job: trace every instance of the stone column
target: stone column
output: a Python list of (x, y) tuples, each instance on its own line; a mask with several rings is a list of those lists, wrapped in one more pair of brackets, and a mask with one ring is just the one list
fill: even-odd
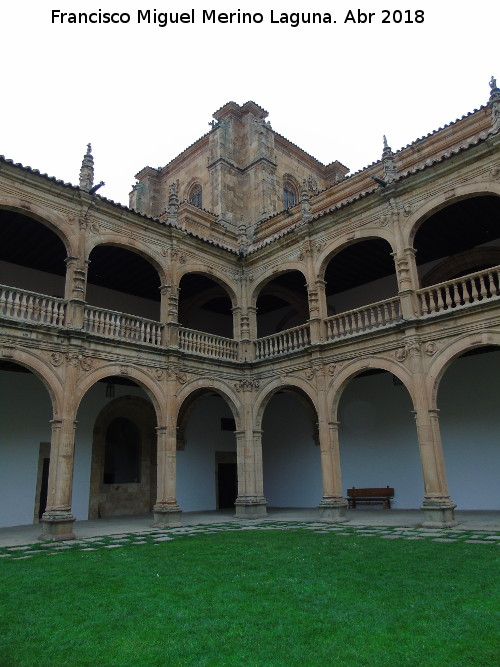
[(311, 343), (317, 343), (324, 342), (326, 333), (324, 320), (326, 316), (326, 312), (325, 281), (319, 279), (314, 281), (313, 286), (307, 285), (309, 310), (309, 321), (311, 339)]
[(69, 256), (65, 259), (66, 266), (65, 299), (68, 303), (65, 323), (68, 328), (73, 329), (82, 329), (84, 321), (84, 312), (86, 292), (88, 261), (82, 262), (79, 257)]
[(71, 511), (72, 490), (74, 455), (74, 448), (76, 421), (70, 418), (64, 419), (52, 419), (51, 424), (51, 442), (48, 486), (47, 505), (41, 519), (42, 527), (42, 533), (40, 539), (53, 541), (74, 539), (73, 526), (75, 519)]
[(181, 511), (176, 499), (176, 459), (177, 429), (175, 423), (156, 427), (157, 437), (157, 500), (153, 509), (154, 525), (159, 528), (177, 527), (181, 526)]
[(400, 253), (391, 253), (395, 264), (398, 287), (398, 294), (400, 298), (401, 306), (401, 315), (404, 320), (414, 319), (417, 315), (416, 290), (419, 284), (414, 282), (415, 266), (415, 250), (412, 248)]
[(165, 284), (160, 286), (161, 301), (160, 308), (160, 320), (163, 326), (162, 333), (162, 346), (178, 347), (178, 332), (179, 328), (178, 317), (178, 311), (179, 289), (175, 285)]
[(319, 433), (321, 456), (321, 463), (323, 487), (323, 497), (318, 507), (322, 521), (343, 522), (350, 520), (346, 517), (346, 511), (348, 503), (342, 494), (342, 483), (340, 465), (340, 457), (338, 432), (339, 422), (330, 422), (320, 421), (318, 425), (319, 427)]
[(258, 430), (236, 431), (237, 449), (238, 484), (238, 496), (235, 502), (236, 517), (250, 519), (266, 516), (267, 512), (266, 507), (267, 503), (263, 493), (262, 443), (261, 445), (262, 431)]
[(423, 406), (414, 411), (415, 416), (424, 484), (424, 497), (422, 508), (424, 515), (423, 526), (428, 527), (446, 528), (457, 524), (454, 515), (455, 505), (449, 495), (439, 425), (439, 410)]

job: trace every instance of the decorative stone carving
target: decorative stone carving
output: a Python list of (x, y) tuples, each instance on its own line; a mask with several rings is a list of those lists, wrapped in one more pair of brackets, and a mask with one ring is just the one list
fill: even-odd
[(246, 380), (242, 380), (235, 383), (235, 387), (237, 392), (244, 391), (251, 391), (254, 389), (258, 389), (260, 385), (260, 381), (256, 379), (253, 380), (247, 379)]
[(308, 368), (304, 370), (304, 374), (306, 378), (306, 379), (311, 380), (313, 379), (316, 373), (316, 369), (312, 368)]
[(80, 355), (78, 353), (74, 352), (68, 352), (66, 356), (68, 364), (73, 367), (77, 367), (79, 363), (79, 359)]
[(123, 375), (129, 375), (129, 370), (127, 366), (123, 365), (121, 365), (120, 368), (120, 374)]
[(2, 351), (2, 357), (7, 358), (13, 358), (13, 355), (14, 347), (9, 345), (4, 346), (4, 347)]
[(492, 180), (498, 180), (500, 177), (500, 165), (494, 165), (491, 169), (489, 175), (489, 179)]
[(332, 376), (335, 374), (337, 366), (335, 365), (337, 364), (330, 364), (328, 367), (328, 373), (331, 377)]
[(53, 366), (57, 367), (61, 365), (64, 361), (64, 355), (59, 352), (52, 352), (50, 355), (50, 361)]
[(160, 368), (156, 368), (153, 372), (155, 378), (159, 381), (163, 380), (165, 374), (164, 370)]
[(425, 348), (425, 353), (430, 356), (432, 356), (436, 353), (438, 348), (437, 344), (433, 341), (428, 341), (425, 345), (424, 350)]
[(84, 371), (90, 371), (93, 367), (93, 363), (94, 365), (93, 359), (87, 356), (83, 356), (80, 360), (80, 368)]
[(408, 353), (406, 347), (401, 347), (396, 350), (394, 355), (397, 361), (401, 362), (401, 363), (405, 361)]

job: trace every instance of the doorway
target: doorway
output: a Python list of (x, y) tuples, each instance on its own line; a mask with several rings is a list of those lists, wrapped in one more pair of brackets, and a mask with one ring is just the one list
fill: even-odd
[(236, 452), (216, 452), (216, 479), (217, 501), (217, 508), (222, 509), (233, 508), (238, 494), (237, 467), (236, 456)]

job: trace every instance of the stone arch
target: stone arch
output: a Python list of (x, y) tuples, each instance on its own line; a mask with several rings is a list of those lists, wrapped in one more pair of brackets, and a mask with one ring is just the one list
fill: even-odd
[(211, 381), (201, 380), (195, 380), (185, 384), (176, 396), (177, 400), (176, 421), (179, 425), (179, 419), (185, 425), (186, 421), (197, 398), (207, 393), (213, 392), (221, 396), (228, 405), (234, 418), (236, 425), (236, 430), (241, 430), (243, 426), (241, 414), (241, 403), (235, 392), (228, 386), (218, 380)]
[[(100, 411), (94, 424), (93, 435), (89, 506), (89, 519), (99, 518), (105, 516), (124, 514), (143, 514), (152, 510), (156, 497), (156, 448), (155, 435), (156, 415), (153, 405), (144, 398), (136, 396), (121, 396), (107, 403)], [(134, 481), (108, 483), (105, 479), (105, 459), (107, 430), (114, 421), (125, 417), (134, 424), (140, 439), (140, 472), (139, 479)]]
[(496, 182), (461, 185), (456, 187), (452, 188), (450, 197), (450, 191), (442, 193), (425, 201), (420, 207), (409, 216), (403, 229), (403, 243), (405, 247), (413, 247), (413, 245), (416, 234), (423, 223), (437, 212), (463, 200), (471, 198), (492, 195), (500, 196), (500, 184)]
[(399, 379), (405, 387), (414, 406), (415, 402), (412, 379), (411, 373), (403, 365), (385, 357), (375, 356), (367, 358), (361, 359), (350, 362), (343, 366), (332, 380), (328, 390), (329, 395), (330, 413), (332, 420), (336, 422), (338, 415), (338, 406), (342, 395), (348, 383), (355, 377), (365, 371), (370, 369), (387, 371)]
[(372, 230), (358, 230), (352, 239), (352, 234), (345, 234), (330, 245), (318, 256), (316, 263), (318, 279), (324, 280), (327, 267), (334, 257), (349, 246), (353, 246), (361, 242), (373, 240), (382, 240), (387, 242), (390, 249), (390, 253), (396, 252), (395, 241), (391, 230), (382, 229), (376, 233)]
[[(0, 195), (0, 210), (9, 210), (26, 216), (38, 222), (46, 227), (56, 235), (60, 239), (64, 246), (68, 256), (73, 256), (77, 254), (77, 239), (72, 236), (76, 236), (68, 233), (68, 226), (72, 224), (66, 217), (56, 211), (48, 209), (35, 203), (4, 195)], [(78, 215), (76, 213), (74, 218), (77, 219)]]
[(200, 275), (213, 281), (219, 285), (229, 296), (233, 309), (237, 304), (237, 293), (235, 287), (227, 280), (227, 276), (217, 269), (213, 268), (207, 271), (207, 265), (199, 264), (183, 264), (178, 273), (178, 288), (183, 277), (193, 274)]
[(308, 281), (306, 273), (305, 273), (303, 264), (297, 260), (295, 261), (285, 261), (281, 264), (279, 269), (275, 267), (269, 269), (261, 275), (259, 276), (257, 281), (253, 288), (251, 295), (250, 303), (252, 307), (256, 307), (257, 300), (263, 288), (271, 281), (280, 276), (293, 271), (297, 271), (304, 276), (304, 284), (307, 285)]
[(205, 382), (201, 380), (185, 386), (178, 397), (176, 420), (177, 432), (177, 499), (184, 510), (191, 511), (213, 510), (233, 507), (237, 496), (237, 432), (243, 429), (241, 412), (238, 408), (239, 401), (230, 389), (220, 382)]
[(86, 258), (90, 262), (90, 256), (93, 250), (100, 247), (105, 246), (117, 247), (129, 251), (138, 255), (147, 262), (153, 266), (159, 277), (159, 283), (163, 284), (167, 281), (166, 272), (166, 268), (158, 258), (157, 254), (147, 245), (141, 242), (124, 235), (114, 234), (107, 234), (87, 249)]
[(317, 417), (318, 411), (316, 402), (317, 396), (313, 385), (309, 382), (300, 378), (287, 376), (286, 380), (278, 378), (265, 385), (258, 393), (255, 399), (254, 406), (254, 410), (255, 428), (260, 430), (262, 426), (262, 421), (265, 410), (270, 400), (277, 392), (282, 390), (295, 391), (304, 401), (308, 401), (307, 406), (313, 409)]
[(167, 398), (163, 392), (159, 383), (143, 370), (134, 366), (126, 366), (110, 363), (89, 372), (77, 383), (75, 390), (75, 413), (77, 413), (82, 400), (90, 388), (96, 384), (99, 380), (112, 376), (124, 376), (129, 378), (136, 382), (146, 393), (151, 400), (154, 408), (158, 425), (165, 425), (167, 417)]
[[(418, 436), (414, 416), (416, 398), (410, 373), (403, 365), (382, 356), (377, 356), (372, 359), (360, 359), (349, 363), (334, 376), (330, 390), (332, 400), (331, 419), (338, 434), (339, 451), (344, 495), (347, 489), (353, 487), (391, 487), (395, 489), (394, 505), (401, 509), (414, 509), (420, 506), (424, 489), (424, 483)], [(394, 378), (400, 380), (396, 384)]]
[(433, 359), (427, 371), (426, 376), (430, 393), (433, 408), (437, 409), (437, 397), (441, 381), (446, 371), (455, 360), (465, 352), (481, 347), (491, 346), (500, 347), (500, 332), (496, 331), (485, 331), (480, 333), (468, 334), (453, 342), (441, 350), (439, 354)]
[[(28, 351), (4, 348), (4, 353), (3, 360), (12, 362), (26, 368), (36, 376), (41, 382), (47, 391), (51, 402), (53, 413), (53, 419), (57, 418), (62, 414), (63, 388), (60, 377), (53, 371), (47, 362)], [(60, 353), (53, 352), (50, 356), (53, 361), (58, 365), (64, 362), (64, 356)]]

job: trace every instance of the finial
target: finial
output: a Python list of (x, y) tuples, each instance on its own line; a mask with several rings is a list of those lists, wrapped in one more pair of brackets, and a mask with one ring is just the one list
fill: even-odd
[(87, 192), (88, 192), (92, 189), (94, 180), (94, 162), (93, 157), (91, 153), (91, 145), (89, 142), (87, 145), (87, 151), (83, 158), (81, 167), (80, 171), (79, 182), (79, 188)]
[(395, 157), (393, 152), (387, 141), (386, 135), (383, 135), (383, 150), (382, 157), (384, 172), (383, 178), (387, 183), (393, 181), (397, 176), (397, 171), (395, 161)]
[(497, 86), (496, 78), (492, 76), (489, 82), (490, 90), (490, 95), (488, 103), (491, 109), (492, 123), (491, 132), (497, 132), (500, 128), (500, 90)]

